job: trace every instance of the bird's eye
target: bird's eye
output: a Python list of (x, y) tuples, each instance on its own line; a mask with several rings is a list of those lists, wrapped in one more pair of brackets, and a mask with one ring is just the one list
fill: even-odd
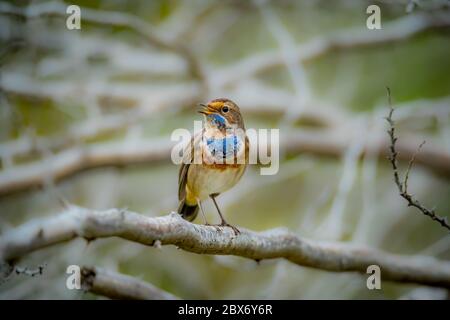
[(224, 106), (222, 109), (223, 114), (224, 113), (227, 113), (229, 111), (229, 107), (228, 106)]

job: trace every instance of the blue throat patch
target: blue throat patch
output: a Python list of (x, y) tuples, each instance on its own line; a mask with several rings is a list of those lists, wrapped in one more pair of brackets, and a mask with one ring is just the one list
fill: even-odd
[(213, 156), (220, 158), (227, 158), (236, 155), (241, 145), (240, 141), (236, 135), (232, 135), (227, 137), (218, 139), (212, 138), (208, 138), (206, 141), (209, 150)]
[(212, 124), (216, 125), (219, 129), (224, 129), (226, 126), (226, 122), (224, 117), (218, 114), (211, 114), (207, 117), (211, 119)]

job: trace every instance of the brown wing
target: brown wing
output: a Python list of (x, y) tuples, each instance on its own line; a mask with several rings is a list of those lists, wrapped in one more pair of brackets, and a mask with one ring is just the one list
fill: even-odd
[(187, 181), (188, 170), (191, 162), (190, 160), (189, 163), (185, 163), (185, 159), (189, 159), (192, 160), (192, 158), (193, 152), (191, 152), (193, 141), (191, 138), (191, 142), (187, 145), (183, 151), (183, 162), (179, 170), (178, 183), (179, 187), (178, 192), (178, 196), (179, 200), (181, 200), (185, 198), (185, 192), (186, 194), (185, 188)]
[(201, 138), (201, 133), (191, 138), (190, 143), (184, 148), (183, 153), (183, 161), (180, 168), (179, 172), (178, 183), (179, 183), (178, 196), (179, 200), (183, 200), (185, 197), (188, 172), (190, 166), (193, 161), (194, 157), (194, 145), (199, 142), (199, 138)]

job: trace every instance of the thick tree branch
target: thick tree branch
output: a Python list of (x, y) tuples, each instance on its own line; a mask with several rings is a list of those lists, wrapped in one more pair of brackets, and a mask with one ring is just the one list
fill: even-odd
[(398, 166), (398, 162), (397, 158), (399, 154), (396, 146), (398, 139), (395, 134), (395, 123), (393, 119), (394, 108), (392, 106), (390, 89), (387, 88), (390, 110), (386, 119), (389, 125), (388, 133), (390, 138), (389, 155), (389, 160), (392, 166), (394, 176), (394, 180), (401, 197), (402, 197), (407, 201), (408, 205), (416, 208), (424, 214), (440, 224), (441, 226), (450, 230), (450, 226), (446, 217), (442, 217), (436, 214), (435, 209), (429, 209), (411, 195), (408, 191), (408, 181), (411, 168), (425, 142), (424, 140), (410, 158), (403, 182), (401, 181)]
[(365, 274), (368, 266), (374, 264), (380, 266), (382, 279), (401, 282), (409, 282), (433, 286), (450, 288), (450, 263), (423, 256), (403, 256), (388, 253), (378, 250), (341, 243), (326, 243), (304, 239), (284, 230), (277, 229), (257, 233), (240, 227), (241, 233), (236, 236), (232, 230), (226, 227), (219, 229), (213, 226), (196, 225), (184, 220), (176, 213), (156, 218), (144, 216), (127, 210), (113, 209), (102, 211), (96, 211), (73, 206), (69, 206), (63, 213), (57, 216), (31, 221), (7, 232), (0, 237), (0, 261), (8, 261), (16, 259), (30, 252), (79, 237), (83, 237), (89, 240), (108, 237), (118, 237), (147, 245), (174, 245), (184, 250), (200, 254), (235, 255), (257, 260), (283, 258), (299, 265), (330, 271), (352, 271)]
[(84, 290), (113, 299), (140, 300), (177, 300), (177, 297), (167, 292), (160, 289), (149, 283), (130, 276), (95, 267), (83, 267), (81, 272), (82, 276), (82, 286)]

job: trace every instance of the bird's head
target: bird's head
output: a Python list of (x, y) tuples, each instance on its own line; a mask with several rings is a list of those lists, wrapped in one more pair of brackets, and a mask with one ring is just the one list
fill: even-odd
[(244, 124), (242, 116), (239, 108), (232, 100), (226, 99), (220, 98), (222, 99), (216, 99), (211, 101), (207, 104), (201, 104), (202, 108), (199, 112), (205, 116), (206, 125), (208, 126), (217, 128), (222, 130), (231, 129), (244, 129)]

